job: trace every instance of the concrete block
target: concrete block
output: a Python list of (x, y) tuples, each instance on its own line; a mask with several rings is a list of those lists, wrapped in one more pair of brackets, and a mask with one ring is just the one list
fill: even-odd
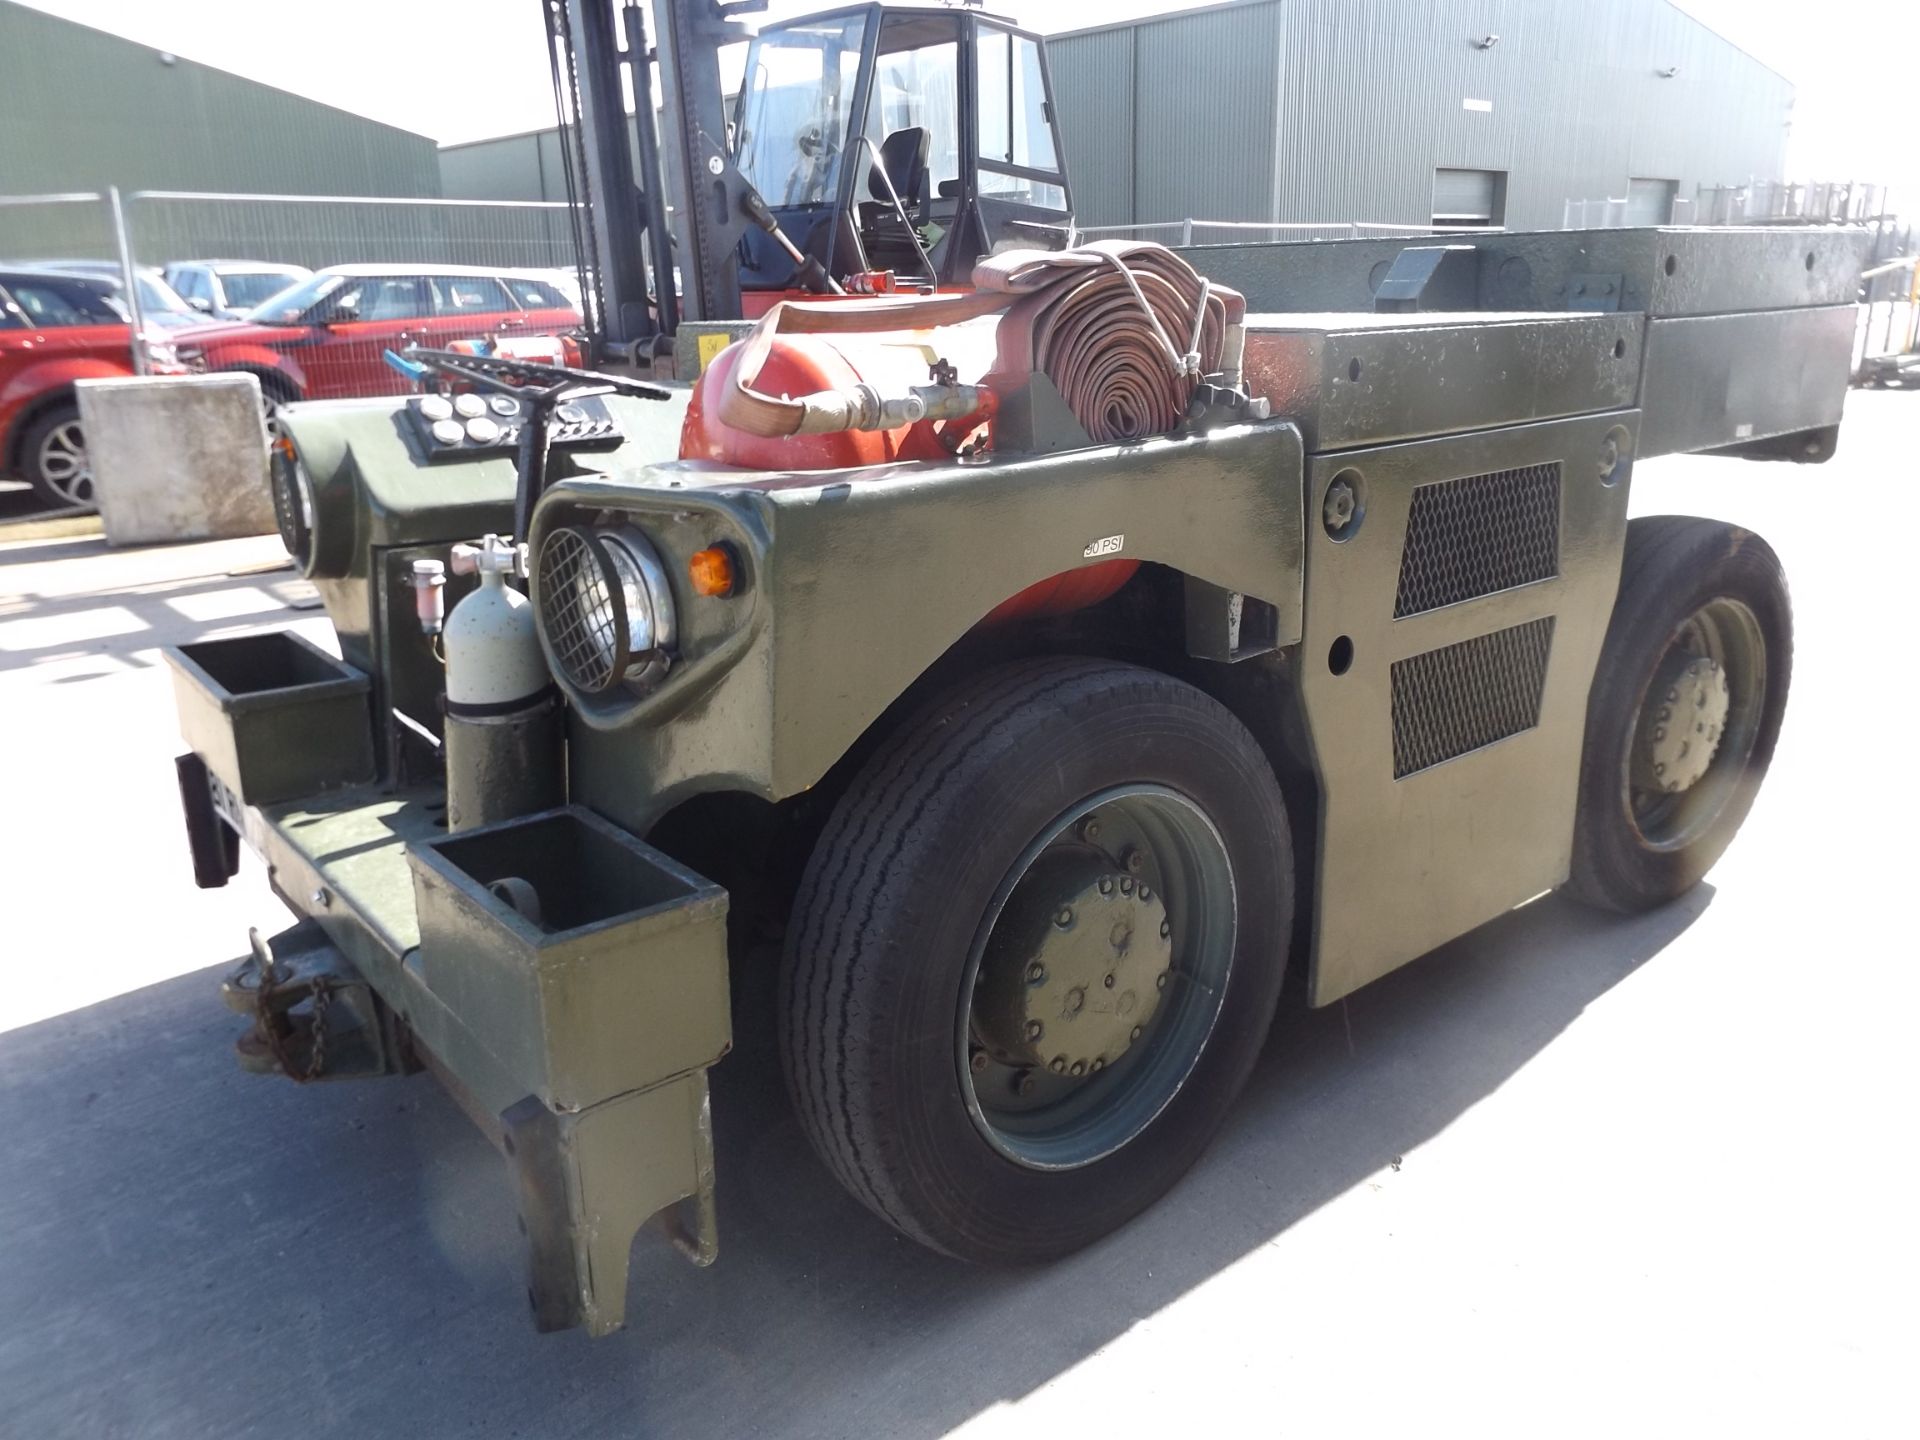
[(267, 476), (267, 446), (258, 379), (249, 373), (81, 380), (76, 389), (106, 539), (115, 546), (267, 534), (276, 529)]

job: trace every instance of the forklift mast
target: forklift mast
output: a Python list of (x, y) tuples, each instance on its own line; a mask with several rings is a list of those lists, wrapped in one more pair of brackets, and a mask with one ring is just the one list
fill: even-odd
[[(550, 51), (583, 288), (601, 354), (643, 361), (686, 320), (749, 319), (794, 290), (830, 290), (843, 276), (891, 274), (899, 289), (964, 286), (978, 258), (1008, 247), (1062, 248), (1071, 234), (1072, 208), (1043, 41), (1002, 18), (964, 9), (866, 4), (748, 30), (738, 17), (765, 9), (766, 0), (656, 0), (658, 50), (648, 48), (644, 8), (633, 0), (545, 0)], [(721, 82), (720, 48), (748, 43), (743, 79), (731, 116)], [(659, 60), (662, 126), (654, 125), (653, 59)]]

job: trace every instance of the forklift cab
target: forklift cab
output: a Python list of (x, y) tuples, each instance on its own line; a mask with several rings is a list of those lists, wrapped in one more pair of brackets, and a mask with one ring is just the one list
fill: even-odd
[[(766, 27), (749, 46), (734, 125), (734, 164), (767, 202), (786, 235), (836, 279), (855, 272), (891, 270), (904, 285), (963, 286), (979, 257), (1013, 247), (1064, 248), (1073, 218), (1043, 43), (1002, 19), (971, 11), (866, 5)], [(743, 291), (784, 291), (795, 283), (793, 263), (769, 235), (753, 229), (742, 241), (740, 283)]]

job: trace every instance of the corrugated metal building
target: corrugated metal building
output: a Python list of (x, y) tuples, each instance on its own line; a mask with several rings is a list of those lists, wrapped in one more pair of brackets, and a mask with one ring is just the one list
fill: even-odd
[(557, 128), (551, 128), (446, 145), (439, 152), (441, 193), (447, 197), (478, 200), (563, 202), (567, 199), (565, 165)]
[(1480, 223), (1519, 229), (1558, 228), (1568, 201), (1630, 197), (1630, 224), (1666, 223), (1672, 198), (1692, 196), (1695, 186), (1781, 177), (1794, 91), (1789, 82), (1663, 0), (1238, 0), (1230, 4), (1048, 37), (1048, 45), (1079, 224), (1093, 226), (1198, 219), (1281, 222)]
[[(440, 195), (438, 148), (431, 139), (32, 9), (0, 0), (0, 193), (15, 195), (100, 190), (111, 184), (130, 189), (431, 197)], [(0, 209), (0, 255), (102, 254), (101, 219), (90, 208)], [(185, 250), (226, 254), (233, 218), (208, 214), (200, 224), (205, 239), (191, 227), (174, 237)]]

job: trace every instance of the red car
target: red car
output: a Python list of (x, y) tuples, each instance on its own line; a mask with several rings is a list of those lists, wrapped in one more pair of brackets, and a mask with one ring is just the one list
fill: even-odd
[[(0, 474), (25, 478), (44, 502), (57, 506), (92, 506), (94, 498), (93, 480), (73, 386), (80, 379), (132, 376), (131, 327), (115, 281), (109, 278), (26, 268), (0, 268)], [(152, 373), (178, 373), (181, 369), (171, 343), (151, 336), (144, 343)]]
[(404, 385), (383, 359), (383, 352), (413, 344), (442, 349), (451, 341), (505, 333), (553, 333), (576, 329), (583, 321), (576, 301), (556, 272), (445, 265), (420, 267), (357, 264), (325, 268), (255, 308), (244, 321), (192, 327), (176, 333), (182, 358), (198, 370), (256, 373), (269, 402), (392, 394)]

